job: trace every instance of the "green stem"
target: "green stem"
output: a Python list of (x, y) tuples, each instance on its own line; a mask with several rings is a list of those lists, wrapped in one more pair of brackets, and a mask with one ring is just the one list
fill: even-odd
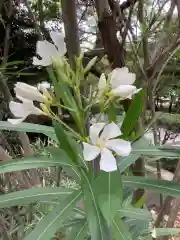
[(70, 127), (65, 123), (51, 111), (51, 114), (54, 120), (56, 120), (60, 123), (73, 134), (75, 138), (81, 141), (84, 141), (84, 138), (83, 138), (76, 132)]

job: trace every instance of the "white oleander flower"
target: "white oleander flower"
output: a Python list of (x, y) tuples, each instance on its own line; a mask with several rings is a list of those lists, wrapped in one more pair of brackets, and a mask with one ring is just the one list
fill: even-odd
[(112, 89), (111, 93), (122, 98), (123, 99), (129, 98), (131, 99), (133, 94), (139, 93), (138, 92), (142, 89), (138, 89), (132, 84), (135, 82), (136, 76), (134, 73), (130, 73), (127, 67), (122, 67), (124, 68), (118, 68), (114, 69), (111, 73), (110, 80), (110, 82)]
[[(127, 67), (122, 67), (124, 68), (117, 68), (113, 70), (110, 74), (110, 89), (111, 87), (110, 94), (111, 94), (115, 96), (122, 98), (120, 99), (132, 98), (132, 95), (137, 93), (142, 89), (138, 89), (133, 85), (131, 85), (135, 82), (136, 76), (134, 73), (130, 73)], [(100, 78), (98, 87), (100, 95), (101, 94), (103, 94), (107, 87), (107, 82), (106, 78), (104, 74), (102, 74)]]
[(28, 100), (24, 99), (22, 103), (20, 103), (12, 101), (9, 103), (9, 107), (14, 116), (18, 118), (14, 119), (8, 119), (9, 122), (13, 124), (18, 124), (24, 121), (28, 116), (29, 115), (40, 115), (44, 114), (44, 112), (38, 108), (34, 106), (33, 101)]
[(54, 44), (51, 43), (45, 40), (43, 41), (38, 41), (36, 47), (36, 51), (38, 55), (42, 58), (41, 60), (36, 57), (33, 57), (33, 65), (48, 66), (52, 64), (52, 57), (56, 58), (57, 59), (61, 62), (62, 57), (65, 55), (66, 51), (67, 51), (65, 42), (64, 41), (64, 35), (58, 32), (53, 31), (49, 33)]
[(39, 91), (37, 88), (28, 84), (20, 82), (17, 82), (15, 85), (15, 86), (14, 90), (17, 98), (21, 100), (21, 99), (25, 99), (33, 101), (43, 102), (46, 101), (46, 97), (41, 93)]
[(131, 143), (122, 139), (114, 139), (122, 134), (118, 126), (113, 122), (109, 124), (103, 123), (97, 123), (93, 124), (90, 128), (90, 136), (91, 144), (83, 142), (83, 151), (84, 159), (87, 161), (91, 161), (95, 159), (99, 154), (101, 154), (100, 163), (100, 169), (104, 171), (109, 172), (117, 170), (117, 165), (115, 157), (113, 155), (112, 151), (116, 153), (117, 155), (122, 156), (127, 156), (130, 154), (131, 150)]

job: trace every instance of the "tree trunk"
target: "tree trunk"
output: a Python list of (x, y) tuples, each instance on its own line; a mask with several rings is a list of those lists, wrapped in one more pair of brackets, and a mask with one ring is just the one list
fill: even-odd
[(69, 60), (72, 67), (75, 67), (75, 56), (79, 56), (80, 54), (80, 44), (78, 30), (76, 12), (76, 5), (75, 0), (61, 0), (62, 12), (63, 19), (64, 23), (65, 34), (66, 38), (66, 43), (68, 55)]

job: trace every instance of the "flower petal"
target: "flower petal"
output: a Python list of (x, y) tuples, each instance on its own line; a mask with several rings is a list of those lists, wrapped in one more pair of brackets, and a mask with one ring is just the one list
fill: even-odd
[(25, 118), (29, 115), (32, 114), (36, 115), (40, 115), (44, 113), (39, 109), (40, 108), (35, 107), (32, 101), (26, 101), (22, 103), (19, 103), (12, 101), (9, 103), (9, 107), (14, 116), (20, 118)]
[(59, 58), (59, 52), (53, 44), (45, 40), (46, 41), (38, 41), (36, 47), (37, 54), (42, 58), (40, 61), (37, 61), (37, 59), (32, 59), (36, 61), (34, 62), (37, 63), (41, 61), (41, 65), (43, 66), (47, 66), (51, 64), (52, 62), (52, 57), (56, 57)]
[(98, 141), (100, 131), (102, 130), (105, 125), (105, 123), (100, 122), (102, 123), (97, 123), (93, 124), (90, 128), (90, 137), (92, 144), (96, 145), (97, 143), (97, 139)]
[(116, 88), (120, 85), (132, 85), (134, 82), (136, 78), (136, 75), (133, 73), (129, 73), (129, 71), (127, 67), (122, 67), (124, 68), (118, 68), (114, 69), (111, 73), (110, 81), (112, 88)]
[(117, 165), (116, 160), (113, 155), (111, 151), (105, 148), (101, 151), (100, 167), (100, 169), (106, 172), (111, 172), (117, 170)]
[(103, 92), (105, 89), (107, 85), (106, 78), (104, 73), (102, 73), (99, 80), (98, 88), (100, 92)]
[(33, 57), (33, 65), (36, 66), (44, 66), (44, 67), (48, 66), (52, 64), (52, 60), (49, 58), (44, 58), (41, 60), (40, 61), (37, 57)]
[(139, 93), (142, 89), (143, 88), (138, 88), (140, 89), (136, 89), (134, 93), (135, 94)]
[(9, 107), (14, 116), (17, 117), (24, 118), (28, 116), (29, 114), (29, 112), (27, 108), (26, 109), (22, 103), (19, 103), (12, 101), (9, 103)]
[(59, 52), (59, 56), (64, 56), (67, 50), (66, 47), (66, 43), (64, 41), (64, 35), (56, 31), (51, 31), (50, 34), (52, 40), (57, 48)]
[(100, 134), (100, 138), (104, 139), (106, 142), (106, 140), (120, 136), (122, 134), (120, 128), (113, 122), (105, 126), (101, 135)]
[(27, 99), (27, 100), (43, 102), (46, 100), (45, 96), (43, 96), (36, 87), (30, 85), (25, 83), (17, 82), (15, 85), (14, 92), (15, 90), (16, 96), (16, 97), (20, 99), (20, 100), (23, 99)]
[(38, 109), (40, 108), (35, 107), (32, 101), (25, 101), (23, 102), (24, 108), (28, 109), (26, 110), (29, 111), (30, 114), (36, 115), (40, 115), (45, 114), (41, 111), (43, 110)]
[(111, 93), (116, 96), (121, 97), (123, 99), (130, 98), (136, 91), (137, 90), (135, 86), (131, 85), (120, 85), (120, 86), (112, 90)]
[(26, 90), (27, 88), (31, 91), (39, 92), (37, 88), (28, 84), (27, 84), (23, 82), (18, 82), (15, 84), (15, 88), (22, 89), (22, 90)]
[(87, 161), (91, 161), (95, 159), (100, 153), (100, 148), (97, 147), (84, 142), (83, 143), (83, 151), (84, 159)]
[(117, 153), (117, 155), (121, 156), (125, 157), (123, 156), (128, 156), (131, 152), (132, 148), (131, 147), (131, 143), (128, 141), (126, 141), (122, 139), (111, 139), (113, 140), (108, 140), (106, 143), (106, 147), (112, 150)]
[(25, 120), (25, 118), (20, 118), (16, 119), (8, 119), (8, 123), (9, 122), (14, 125), (19, 124)]

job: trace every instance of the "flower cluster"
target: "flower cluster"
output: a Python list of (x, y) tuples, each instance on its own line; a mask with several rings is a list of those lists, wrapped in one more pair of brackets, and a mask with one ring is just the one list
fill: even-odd
[[(117, 170), (116, 155), (121, 156), (128, 156), (131, 151), (131, 143), (120, 138), (122, 134), (119, 126), (112, 122), (108, 124), (101, 122), (95, 122), (90, 128), (90, 136), (89, 141), (83, 143), (83, 149), (84, 159), (87, 161), (91, 161), (97, 158), (100, 158), (100, 169), (104, 171), (109, 172)], [(39, 91), (38, 88), (31, 86), (27, 84), (18, 82), (15, 86), (15, 90), (16, 96), (22, 103), (11, 101), (9, 105), (11, 111), (17, 119), (8, 119), (12, 124), (16, 124), (20, 123), (26, 119), (28, 115), (32, 114), (37, 115), (44, 114), (48, 115), (48, 108), (45, 107), (51, 105), (55, 96), (50, 95), (47, 90)], [(108, 101), (114, 97), (120, 100), (127, 99), (131, 99), (134, 94), (138, 93), (142, 89), (138, 89), (133, 85), (136, 79), (136, 75), (130, 72), (126, 66), (122, 68), (116, 68), (106, 77), (104, 73), (100, 76), (98, 87), (98, 99)], [(61, 64), (58, 66), (63, 66), (62, 61), (66, 51), (66, 46), (63, 35), (56, 32), (49, 32), (53, 43), (46, 41), (38, 41), (36, 46), (37, 54), (41, 59), (37, 57), (33, 57), (33, 65), (50, 66), (55, 61)], [(96, 60), (96, 57), (89, 64), (86, 69), (90, 68)], [(39, 102), (41, 109), (34, 106), (34, 101)]]
[[(12, 101), (10, 102), (9, 107), (14, 116), (18, 118), (14, 119), (9, 119), (7, 120), (13, 124), (18, 124), (20, 123), (26, 119), (28, 115), (40, 115), (44, 114), (48, 115), (46, 111), (42, 111), (46, 108), (45, 107), (44, 103), (50, 102), (52, 100), (50, 94), (44, 88), (43, 93), (43, 94), (35, 87), (24, 83), (18, 82), (15, 84), (15, 88), (14, 88), (16, 96), (22, 103), (20, 103)], [(66, 52), (66, 45), (64, 41), (64, 36), (61, 34), (57, 32), (50, 32), (50, 34), (53, 44), (45, 40), (46, 41), (38, 41), (37, 44), (36, 49), (37, 53), (41, 58), (41, 60), (36, 57), (33, 57), (33, 65), (48, 66), (52, 64), (53, 58), (57, 59), (60, 63), (62, 59), (62, 58)], [(33, 100), (41, 103), (42, 109), (42, 110), (34, 106)]]
[(109, 77), (108, 82), (104, 73), (101, 74), (98, 86), (99, 91), (99, 95), (100, 97), (107, 94), (108, 95), (111, 97), (115, 96), (116, 97), (120, 98), (121, 100), (129, 98), (130, 100), (134, 94), (138, 93), (141, 89), (137, 89), (133, 84), (135, 82), (136, 76), (134, 73), (130, 73), (127, 67), (122, 67), (124, 68), (117, 68), (112, 71), (109, 75)]
[(14, 90), (15, 90), (16, 98), (20, 100), (22, 103), (17, 102), (13, 101), (10, 102), (9, 107), (14, 116), (18, 118), (14, 119), (9, 119), (7, 120), (13, 124), (18, 124), (25, 120), (28, 116), (29, 115), (39, 115), (48, 114), (36, 107), (35, 106), (33, 102), (34, 101), (40, 102), (41, 103), (45, 103), (52, 100), (50, 95), (48, 94), (47, 93), (45, 89), (44, 94), (43, 94), (35, 87), (24, 83), (18, 82), (16, 83)]

